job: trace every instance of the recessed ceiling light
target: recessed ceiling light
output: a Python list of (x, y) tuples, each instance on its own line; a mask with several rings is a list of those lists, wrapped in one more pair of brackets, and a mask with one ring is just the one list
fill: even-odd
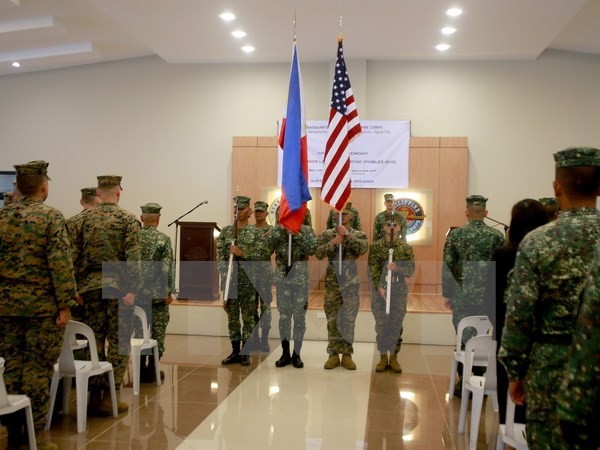
[(236, 30), (231, 33), (235, 38), (241, 38), (245, 37), (247, 33), (241, 30)]
[(231, 21), (235, 19), (235, 15), (233, 13), (227, 12), (223, 12), (225, 13), (220, 14), (220, 18), (225, 21)]
[(450, 35), (456, 32), (456, 28), (452, 27), (445, 27), (441, 29), (442, 34), (446, 35)]
[(435, 47), (438, 51), (443, 52), (449, 49), (450, 47), (450, 45), (446, 44), (439, 44)]
[(21, 66), (19, 62), (13, 62), (12, 65), (12, 67), (19, 68)]
[(448, 16), (455, 17), (461, 15), (463, 11), (459, 8), (451, 8), (447, 10), (446, 13)]
[(248, 45), (246, 45), (241, 48), (244, 52), (249, 53), (253, 53), (251, 52), (255, 51), (255, 47)]

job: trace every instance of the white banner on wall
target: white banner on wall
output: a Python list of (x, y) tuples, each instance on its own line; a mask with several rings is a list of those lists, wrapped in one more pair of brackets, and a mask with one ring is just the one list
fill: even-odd
[[(361, 121), (362, 133), (349, 146), (351, 156), (352, 182), (352, 188), (408, 188), (410, 129), (410, 121)], [(307, 121), (308, 153), (309, 187), (321, 188), (324, 167), (323, 163), (327, 134), (327, 121)], [(278, 185), (281, 185), (282, 159), (282, 151), (279, 149), (278, 168)]]

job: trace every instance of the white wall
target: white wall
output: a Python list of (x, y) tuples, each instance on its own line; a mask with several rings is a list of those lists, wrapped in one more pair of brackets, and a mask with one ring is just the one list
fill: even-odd
[[(164, 205), (161, 229), (173, 235), (173, 229), (165, 225), (203, 200), (210, 201), (184, 220), (230, 222), (231, 137), (238, 135), (275, 135), (276, 123), (285, 107), (290, 64), (260, 64), (168, 65), (156, 56), (122, 61), (5, 77), (0, 77), (0, 170), (11, 170), (13, 164), (41, 158), (50, 161), (51, 191), (47, 203), (61, 209), (67, 217), (78, 212), (79, 187), (95, 185), (96, 175), (111, 173), (124, 175), (122, 206), (139, 215), (139, 205), (153, 200)], [(569, 145), (600, 145), (600, 56), (549, 51), (533, 62), (420, 62), (348, 61), (360, 115), (365, 119), (410, 119), (414, 136), (468, 136), (470, 149), (469, 192), (488, 195), (490, 216), (506, 222), (512, 204), (525, 197), (550, 196), (553, 173), (552, 153)], [(327, 119), (331, 84), (329, 63), (301, 63), (308, 119)]]

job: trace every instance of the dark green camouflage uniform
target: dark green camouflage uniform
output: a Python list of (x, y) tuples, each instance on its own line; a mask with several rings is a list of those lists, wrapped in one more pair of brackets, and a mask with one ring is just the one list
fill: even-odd
[(6, 359), (4, 378), (8, 394), (25, 394), (31, 398), (35, 427), (39, 429), (43, 427), (49, 404), (49, 386), (53, 373), (53, 367), (60, 354), (65, 329), (56, 327), (55, 320), (59, 309), (75, 306), (76, 290), (71, 251), (63, 216), (59, 211), (31, 198), (22, 198), (0, 210), (0, 331), (0, 355)]
[[(66, 226), (69, 237), (70, 243), (76, 238), (75, 234), (79, 228), (79, 224), (87, 210), (84, 210), (72, 217), (66, 219)], [(83, 305), (78, 305), (71, 308), (71, 317), (73, 320), (80, 321), (84, 322), (84, 310)], [(79, 261), (72, 261), (75, 268), (75, 272), (77, 273), (77, 268), (79, 265)]]
[(395, 239), (393, 261), (398, 267), (398, 271), (392, 273), (390, 300), (390, 313), (386, 315), (386, 298), (381, 296), (377, 288), (387, 288), (387, 281), (390, 243), (386, 239), (382, 238), (373, 243), (370, 247), (368, 262), (369, 270), (373, 284), (372, 301), (371, 306), (375, 321), (377, 347), (380, 354), (391, 353), (399, 353), (401, 345), (402, 325), (407, 309), (407, 299), (408, 289), (405, 279), (413, 274), (415, 269), (413, 248), (402, 240)]
[(144, 308), (149, 322), (151, 326), (152, 338), (157, 340), (159, 353), (161, 359), (165, 349), (164, 345), (166, 330), (170, 318), (169, 306), (166, 302), (167, 296), (175, 292), (174, 281), (173, 250), (170, 237), (160, 231), (156, 227), (144, 225), (141, 230), (141, 280), (142, 278), (139, 294), (136, 298), (136, 305)]
[(563, 378), (580, 302), (580, 296), (600, 240), (600, 213), (596, 208), (582, 207), (562, 211), (558, 219), (529, 233), (520, 244), (514, 269), (505, 298), (507, 305), (506, 320), (499, 357), (507, 372), (509, 380), (523, 380), (527, 406), (527, 440), (530, 449), (556, 449), (569, 448), (561, 438), (556, 410), (556, 395)]
[(572, 344), (570, 349), (562, 386), (558, 393), (557, 400), (559, 421), (566, 422), (576, 431), (570, 438), (569, 443), (571, 447), (580, 449), (595, 448), (600, 444), (599, 434), (597, 428), (600, 415), (600, 250), (596, 255), (595, 261), (589, 276), (587, 285), (582, 294), (582, 301)]
[(259, 241), (257, 248), (260, 254), (259, 259), (255, 264), (254, 273), (255, 277), (254, 284), (256, 291), (257, 310), (260, 310), (260, 317), (255, 313), (255, 320), (264, 335), (268, 336), (271, 326), (271, 313), (273, 269), (271, 259), (273, 253), (273, 249), (270, 237), (274, 227), (268, 224), (263, 227), (255, 227)]
[[(255, 295), (255, 289), (251, 281), (254, 276), (254, 262), (260, 258), (260, 250), (256, 247), (260, 240), (256, 226), (248, 225), (237, 230), (236, 246), (242, 250), (244, 256), (234, 261), (228, 297), (225, 308), (228, 318), (228, 328), (231, 341), (247, 341), (252, 334), (255, 326), (255, 312), (256, 308)], [(227, 274), (230, 252), (229, 248), (233, 240), (233, 225), (228, 225), (223, 228), (217, 240), (217, 252), (218, 266), (221, 276), (221, 285), (224, 292)]]
[[(305, 316), (308, 305), (309, 277), (309, 268), (308, 257), (314, 254), (316, 243), (316, 236), (312, 228), (307, 225), (303, 225), (297, 235), (292, 235), (292, 268), (288, 267), (289, 244), (288, 231), (282, 228), (273, 228), (271, 239), (276, 256), (276, 265), (275, 278), (277, 290), (277, 305), (280, 316), (279, 323), (279, 333), (282, 340), (288, 340), (302, 341), (306, 330)], [(291, 324), (293, 318), (293, 336)]]
[(348, 354), (353, 354), (353, 347), (355, 322), (360, 304), (359, 295), (360, 281), (356, 259), (368, 250), (368, 243), (366, 234), (361, 231), (349, 228), (350, 235), (342, 243), (342, 274), (339, 273), (339, 256), (338, 245), (333, 245), (329, 243), (337, 234), (336, 229), (329, 229), (320, 234), (317, 240), (317, 246), (315, 250), (315, 256), (319, 259), (327, 258), (329, 262), (327, 269), (325, 283), (324, 306), (327, 322), (329, 344), (327, 350), (329, 355)]
[[(385, 231), (384, 227), (386, 214), (390, 214), (386, 211), (382, 211), (376, 215), (373, 226), (373, 242), (374, 242), (380, 239), (385, 238)], [(398, 225), (399, 229), (398, 233), (400, 238), (405, 241), (407, 236), (407, 224), (406, 217), (401, 213), (395, 213), (394, 216), (399, 221)]]
[[(484, 302), (487, 268), (495, 249), (503, 244), (504, 240), (502, 233), (495, 229), (488, 226), (481, 220), (471, 220), (467, 224), (452, 231), (447, 238), (444, 249), (444, 263), (442, 269), (442, 278), (443, 296), (452, 300), (453, 324), (456, 330), (460, 321), (466, 317), (484, 314)], [(463, 334), (463, 345), (472, 337), (472, 329), (467, 329)]]
[[(78, 290), (84, 301), (84, 322), (94, 330), (100, 360), (106, 360), (113, 364), (115, 383), (120, 384), (127, 367), (130, 351), (130, 341), (133, 329), (133, 306), (125, 305), (121, 297), (130, 292), (138, 295), (140, 284), (140, 261), (141, 255), (140, 224), (134, 215), (124, 210), (117, 203), (103, 202), (83, 214), (72, 236), (72, 243), (74, 258), (78, 263), (76, 270)], [(93, 377), (90, 381), (91, 390), (108, 388), (107, 377)], [(108, 341), (108, 352), (103, 344)]]

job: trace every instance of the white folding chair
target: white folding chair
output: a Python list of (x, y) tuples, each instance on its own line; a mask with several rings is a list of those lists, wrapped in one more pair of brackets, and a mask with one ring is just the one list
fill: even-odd
[[(454, 388), (456, 381), (456, 377), (458, 365), (459, 362), (464, 365), (464, 352), (462, 349), (462, 336), (465, 329), (472, 326), (477, 331), (477, 335), (481, 335), (490, 334), (493, 327), (487, 316), (470, 316), (462, 319), (459, 323), (457, 330), (456, 346), (454, 351), (451, 369), (448, 393), (449, 399), (454, 398)], [(486, 362), (477, 360), (474, 363), (475, 366), (485, 366)]]
[(505, 450), (507, 445), (508, 445), (517, 450), (528, 450), (525, 430), (527, 426), (523, 423), (514, 423), (515, 409), (515, 404), (507, 393), (507, 402), (505, 424), (500, 424), (499, 429), (497, 443), (497, 450)]
[(26, 417), (26, 422), (28, 434), (29, 445), (30, 449), (37, 450), (31, 403), (30, 400), (26, 395), (8, 395), (6, 389), (3, 377), (5, 366), (5, 359), (0, 357), (0, 415), (4, 415), (11, 414), (24, 408)]
[[(496, 341), (492, 339), (492, 335), (480, 335), (471, 338), (467, 343), (465, 347), (465, 356), (461, 402), (458, 430), (459, 433), (464, 433), (466, 420), (467, 408), (469, 400), (469, 392), (472, 393), (473, 398), (471, 406), (471, 418), (469, 444), (472, 450), (476, 449), (479, 426), (484, 396), (488, 395), (493, 397), (494, 411), (498, 411), (496, 366)], [(486, 361), (487, 370), (485, 376), (478, 376), (471, 374), (474, 366), (474, 361), (485, 361)]]
[(157, 340), (150, 338), (150, 329), (145, 311), (140, 306), (134, 306), (135, 314), (140, 320), (142, 327), (143, 338), (131, 338), (131, 352), (133, 379), (133, 395), (139, 395), (140, 389), (141, 361), (141, 357), (142, 351), (149, 349), (153, 349), (153, 356), (155, 364), (156, 380), (156, 384), (160, 386), (161, 385), (160, 366)]
[[(64, 394), (62, 414), (68, 414), (72, 380), (75, 376), (77, 395), (77, 427), (79, 434), (86, 430), (88, 393), (88, 383), (90, 377), (108, 373), (113, 413), (113, 418), (118, 418), (116, 391), (112, 364), (106, 361), (99, 361), (96, 342), (93, 330), (88, 325), (75, 321), (70, 321), (67, 325), (59, 359), (55, 366), (50, 391), (50, 406), (45, 427), (47, 431), (50, 427), (59, 380), (64, 378), (63, 387)], [(74, 360), (72, 344), (74, 334), (84, 335), (88, 343), (90, 354), (90, 360)]]

